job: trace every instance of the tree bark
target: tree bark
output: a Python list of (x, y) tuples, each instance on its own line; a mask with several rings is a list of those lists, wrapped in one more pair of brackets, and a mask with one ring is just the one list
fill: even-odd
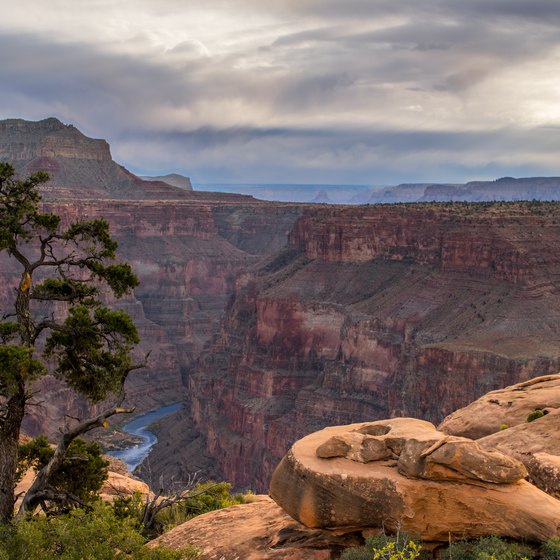
[(4, 414), (0, 416), (0, 523), (8, 523), (12, 519), (14, 512), (14, 491), (20, 428), (24, 414), (25, 404), (25, 393), (23, 387), (16, 394), (12, 396), (7, 400)]

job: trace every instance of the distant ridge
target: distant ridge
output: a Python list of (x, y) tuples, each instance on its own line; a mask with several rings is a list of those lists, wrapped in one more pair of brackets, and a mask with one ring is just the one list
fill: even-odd
[(446, 202), (450, 201), (461, 202), (514, 201), (526, 200), (555, 201), (560, 200), (560, 177), (544, 177), (522, 178), (504, 177), (493, 181), (474, 181), (463, 184), (440, 184), (436, 183), (414, 184), (403, 184), (378, 190), (372, 190), (367, 203), (425, 202)]
[(192, 191), (193, 187), (190, 178), (176, 173), (174, 173), (161, 176), (140, 176), (141, 179), (145, 181), (156, 181), (163, 182), (172, 186), (188, 191)]
[(181, 188), (173, 185), (174, 175), (164, 181), (153, 179), (144, 181), (113, 160), (108, 142), (102, 139), (93, 139), (86, 136), (74, 126), (51, 117), (38, 121), (29, 121), (17, 118), (0, 120), (0, 161), (6, 161), (14, 165), (18, 174), (24, 176), (41, 170), (49, 173), (50, 180), (42, 189), (44, 199), (53, 200), (72, 198), (146, 199), (157, 200), (181, 199), (233, 201), (247, 200), (249, 198), (233, 194), (211, 193), (195, 193), (188, 189), (190, 182), (188, 178), (182, 177), (183, 184)]

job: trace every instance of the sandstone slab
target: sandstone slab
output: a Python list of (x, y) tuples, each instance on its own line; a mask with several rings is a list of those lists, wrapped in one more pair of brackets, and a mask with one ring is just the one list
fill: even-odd
[(500, 431), (504, 427), (510, 428), (527, 422), (528, 415), (535, 410), (546, 410), (550, 412), (555, 409), (560, 409), (560, 374), (542, 376), (498, 390), (489, 392), (469, 405), (454, 412), (445, 418), (439, 426), (440, 430), (448, 434), (464, 436), (473, 439), (478, 439)]
[(199, 547), (203, 552), (200, 560), (299, 560), (303, 558), (307, 560), (330, 560), (339, 557), (341, 551), (348, 546), (358, 544), (350, 538), (338, 537), (327, 531), (308, 528), (295, 521), (268, 497), (258, 496), (254, 503), (238, 505), (201, 515), (173, 529), (151, 542), (148, 546), (163, 546), (176, 549), (190, 544)]
[[(473, 538), (486, 535), (497, 535), (529, 540), (544, 540), (560, 534), (560, 502), (522, 479), (526, 471), (519, 462), (495, 451), (489, 452), (466, 438), (448, 438), (427, 421), (396, 418), (391, 420), (327, 428), (299, 440), (282, 460), (271, 479), (270, 496), (290, 515), (308, 527), (336, 530), (340, 532), (383, 528), (389, 532), (403, 530), (426, 541), (446, 541), (450, 538)], [(398, 458), (367, 463), (346, 457), (320, 458), (316, 451), (330, 439), (364, 431), (364, 426), (386, 425), (391, 429), (382, 437)], [(490, 472), (499, 473), (494, 481), (486, 481)]]

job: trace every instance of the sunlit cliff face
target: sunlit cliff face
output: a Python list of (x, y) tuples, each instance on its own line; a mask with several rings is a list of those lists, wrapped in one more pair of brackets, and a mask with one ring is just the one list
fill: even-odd
[(344, 2), (305, 0), (277, 3), (249, 0), (200, 2), (172, 0), (52, 2), (48, 6), (35, 0), (23, 0), (7, 12), (0, 23), (0, 59), (3, 70), (0, 117), (42, 118), (52, 115), (73, 123), (92, 136), (110, 137), (116, 158), (138, 172), (182, 171), (201, 181), (289, 181), (395, 183), (403, 181), (461, 181), (505, 175), (546, 175), (554, 172), (559, 140), (555, 128), (559, 123), (558, 99), (558, 9), (550, 2), (539, 0), (526, 4), (497, 0), (460, 3), (441, 0), (365, 2), (361, 0)]

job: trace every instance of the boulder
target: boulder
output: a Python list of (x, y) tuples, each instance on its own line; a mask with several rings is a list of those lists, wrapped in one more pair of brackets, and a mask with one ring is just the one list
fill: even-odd
[(163, 546), (175, 549), (182, 548), (189, 544), (202, 549), (201, 560), (299, 560), (303, 558), (307, 560), (330, 560), (338, 557), (345, 547), (360, 544), (351, 537), (337, 536), (328, 531), (308, 528), (295, 521), (289, 516), (269, 498), (265, 496), (256, 496), (255, 502), (233, 506), (199, 516), (178, 526), (148, 544), (149, 547)]
[[(274, 472), (270, 487), (270, 496), (291, 516), (308, 527), (328, 529), (341, 533), (359, 530), (366, 532), (377, 529), (391, 532), (403, 530), (426, 541), (447, 541), (451, 538), (473, 538), (490, 535), (541, 541), (560, 535), (560, 502), (524, 480), (526, 469), (519, 461), (498, 451), (485, 449), (470, 439), (447, 435), (438, 431), (429, 422), (406, 418), (327, 428), (304, 438), (295, 443)], [(391, 458), (367, 461), (363, 451), (370, 448), (370, 438), (377, 439), (376, 450), (383, 446), (391, 452)], [(341, 450), (334, 442), (346, 442), (347, 450), (325, 459), (328, 449)], [(383, 435), (367, 435), (378, 431), (383, 427)]]
[[(440, 430), (457, 436), (478, 437), (477, 442), (483, 449), (500, 451), (521, 461), (528, 470), (530, 481), (544, 491), (560, 499), (560, 374), (539, 377), (501, 390), (491, 392), (447, 417), (439, 426)], [(534, 410), (541, 410), (546, 414), (530, 422), (526, 420)]]
[(150, 492), (148, 485), (144, 482), (134, 478), (131, 476), (109, 471), (108, 476), (100, 491), (100, 497), (106, 502), (110, 502), (119, 497), (126, 497), (131, 496), (137, 493), (141, 495), (143, 500)]
[(473, 439), (479, 439), (504, 429), (526, 423), (528, 415), (535, 410), (551, 411), (560, 408), (560, 374), (554, 374), (539, 377), (498, 390), (489, 392), (469, 405), (454, 412), (445, 418), (437, 428), (447, 434), (463, 436)]

